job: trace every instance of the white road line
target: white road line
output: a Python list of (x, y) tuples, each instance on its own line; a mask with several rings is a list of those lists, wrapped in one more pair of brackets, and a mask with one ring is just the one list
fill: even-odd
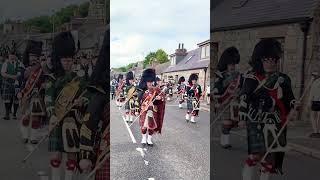
[(40, 180), (49, 180), (49, 178), (47, 174), (45, 173), (47, 172), (42, 171), (38, 171), (37, 173), (40, 178)]
[(156, 180), (153, 178), (148, 178), (148, 180)]
[(142, 148), (136, 148), (137, 151), (140, 152), (141, 156), (144, 157), (145, 155), (145, 154)]
[(29, 144), (26, 144), (26, 149), (30, 152), (34, 150), (34, 149), (33, 145)]
[(131, 138), (133, 143), (134, 143), (135, 145), (136, 141), (135, 137), (134, 137), (132, 132), (127, 123), (124, 116), (122, 116), (122, 118), (127, 129)]

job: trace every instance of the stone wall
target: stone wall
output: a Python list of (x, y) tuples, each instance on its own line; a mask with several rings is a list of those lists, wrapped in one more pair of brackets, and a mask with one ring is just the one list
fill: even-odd
[[(216, 58), (212, 57), (213, 64), (216, 65), (219, 57), (222, 55), (223, 50), (231, 46), (235, 46), (239, 50), (241, 58), (240, 66), (239, 67), (241, 71), (245, 71), (249, 69), (248, 63), (255, 45), (261, 38), (270, 38), (268, 37), (276, 38), (282, 42), (284, 52), (282, 66), (282, 71), (290, 76), (295, 97), (298, 99), (300, 98), (301, 81), (303, 57), (303, 44), (304, 36), (300, 24), (290, 24), (274, 26), (229, 31), (221, 32), (215, 32), (211, 34), (214, 43), (217, 43)], [(312, 71), (318, 71), (319, 75), (320, 73), (320, 7), (318, 7), (314, 14), (314, 18), (311, 23), (307, 38), (307, 50), (304, 75), (305, 73), (305, 90), (310, 82)], [(308, 90), (302, 102), (303, 104), (303, 112), (301, 118), (306, 122), (309, 118), (309, 113)], [(211, 69), (215, 69), (213, 66)]]
[[(301, 30), (300, 24), (288, 24), (284, 25), (272, 26), (238, 30), (218, 32), (212, 33), (213, 43), (217, 43), (218, 48), (217, 57), (218, 59), (225, 49), (231, 46), (235, 46), (240, 52), (241, 60), (239, 67), (242, 72), (244, 72), (250, 69), (248, 62), (251, 57), (254, 47), (259, 40), (263, 38), (277, 38), (283, 45), (284, 55), (281, 63), (283, 72), (289, 75), (292, 81), (293, 90), (296, 97), (299, 97), (299, 94), (301, 86), (301, 81), (303, 45), (303, 33)], [(307, 62), (310, 61), (310, 50), (307, 56)], [(311, 37), (309, 34), (308, 39), (309, 47), (311, 42)]]

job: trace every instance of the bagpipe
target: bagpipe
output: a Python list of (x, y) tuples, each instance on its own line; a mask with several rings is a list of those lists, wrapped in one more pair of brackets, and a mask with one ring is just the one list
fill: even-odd
[(148, 110), (151, 105), (153, 105), (154, 101), (156, 101), (158, 96), (163, 96), (163, 93), (165, 93), (167, 89), (165, 88), (167, 88), (165, 85), (163, 89), (158, 88), (160, 87), (155, 87), (151, 88), (152, 94), (151, 96), (146, 97), (142, 103), (141, 104), (141, 109), (140, 113), (136, 118), (130, 125), (129, 127), (131, 127), (134, 123), (142, 114)]

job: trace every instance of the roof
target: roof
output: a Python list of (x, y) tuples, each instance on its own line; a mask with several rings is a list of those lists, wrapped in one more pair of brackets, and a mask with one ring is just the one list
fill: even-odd
[(319, 0), (219, 0), (212, 4), (211, 23), (212, 31), (218, 31), (254, 27), (268, 25), (291, 23), (309, 20), (313, 17), (313, 11), (316, 6), (319, 2)]
[(159, 64), (155, 66), (155, 70), (157, 75), (160, 74), (161, 74), (170, 66), (170, 62), (166, 62), (166, 63)]
[(197, 48), (197, 49), (190, 51), (187, 54), (185, 58), (180, 61), (177, 65), (173, 66), (169, 66), (166, 70), (163, 71), (163, 73), (169, 72), (184, 71), (188, 70), (199, 69), (204, 68), (209, 66), (210, 59), (201, 60), (200, 58), (201, 48)]

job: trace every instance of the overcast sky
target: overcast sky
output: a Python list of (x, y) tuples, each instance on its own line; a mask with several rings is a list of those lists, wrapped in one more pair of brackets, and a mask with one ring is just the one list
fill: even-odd
[(195, 0), (138, 0), (134, 1), (130, 0), (111, 0), (110, 12), (111, 16), (111, 67), (119, 67), (142, 59), (151, 51), (155, 51), (160, 48), (164, 49), (169, 54), (174, 53), (174, 51), (178, 46), (179, 43), (184, 43), (184, 46), (188, 51), (197, 48), (197, 43), (210, 39), (210, 0), (204, 0), (199, 1)]
[(70, 4), (81, 4), (79, 3), (90, 1), (88, 0), (0, 0), (0, 22), (3, 22), (4, 20), (9, 18), (14, 19), (18, 18), (21, 19), (25, 19), (36, 16), (44, 15), (48, 15), (52, 14), (53, 9), (57, 10), (62, 8)]

